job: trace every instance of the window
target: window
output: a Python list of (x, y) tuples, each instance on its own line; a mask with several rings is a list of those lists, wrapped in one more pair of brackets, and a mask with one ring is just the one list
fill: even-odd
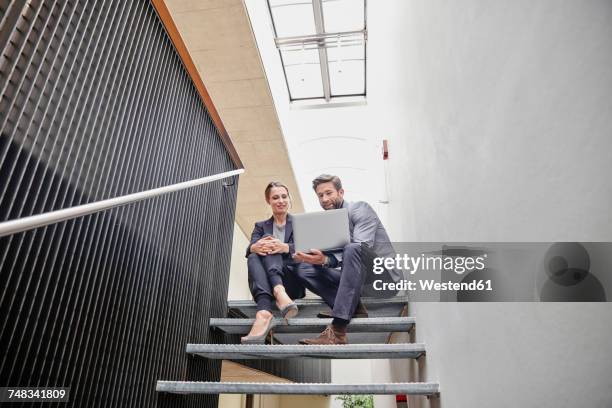
[(366, 47), (367, 33), (365, 13), (366, 0), (267, 0), (274, 28), (276, 45), (280, 54), (291, 101), (322, 98), (329, 102), (331, 98), (351, 96), (366, 96)]

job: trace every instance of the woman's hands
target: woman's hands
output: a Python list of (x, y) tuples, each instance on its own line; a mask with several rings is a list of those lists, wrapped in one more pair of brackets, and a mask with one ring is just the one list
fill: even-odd
[(257, 253), (257, 254), (262, 256), (275, 254), (280, 253), (289, 253), (289, 245), (280, 241), (272, 236), (267, 236), (262, 238), (252, 245), (251, 246), (251, 252)]

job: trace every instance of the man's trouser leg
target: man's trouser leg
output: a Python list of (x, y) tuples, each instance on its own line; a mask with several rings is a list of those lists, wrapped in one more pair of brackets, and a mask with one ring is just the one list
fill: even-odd
[(344, 247), (343, 256), (343, 264), (338, 289), (334, 303), (332, 313), (332, 317), (350, 321), (359, 301), (365, 277), (362, 264), (362, 251), (361, 244), (357, 243), (351, 243)]
[(316, 266), (305, 263), (301, 263), (296, 272), (297, 277), (304, 286), (311, 291), (322, 298), (325, 303), (331, 308), (333, 309), (340, 280), (340, 270), (331, 268), (325, 268), (320, 266)]

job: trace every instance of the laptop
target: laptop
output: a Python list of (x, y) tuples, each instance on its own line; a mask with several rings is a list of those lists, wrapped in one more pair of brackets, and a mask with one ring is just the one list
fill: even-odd
[(342, 250), (350, 241), (349, 220), (347, 208), (342, 209), (330, 210), (298, 214), (293, 215), (293, 231), (295, 250), (301, 252), (308, 252), (312, 249), (319, 249), (322, 251)]

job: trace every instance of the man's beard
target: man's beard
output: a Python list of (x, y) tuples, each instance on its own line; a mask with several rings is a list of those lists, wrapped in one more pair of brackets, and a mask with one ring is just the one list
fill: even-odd
[(343, 199), (338, 198), (338, 199), (335, 200), (333, 204), (333, 209), (338, 209), (342, 208), (343, 203)]
[(338, 198), (331, 202), (332, 206), (328, 208), (324, 206), (321, 203), (321, 207), (325, 210), (329, 210), (338, 209), (342, 208), (343, 204), (343, 200), (342, 198)]

